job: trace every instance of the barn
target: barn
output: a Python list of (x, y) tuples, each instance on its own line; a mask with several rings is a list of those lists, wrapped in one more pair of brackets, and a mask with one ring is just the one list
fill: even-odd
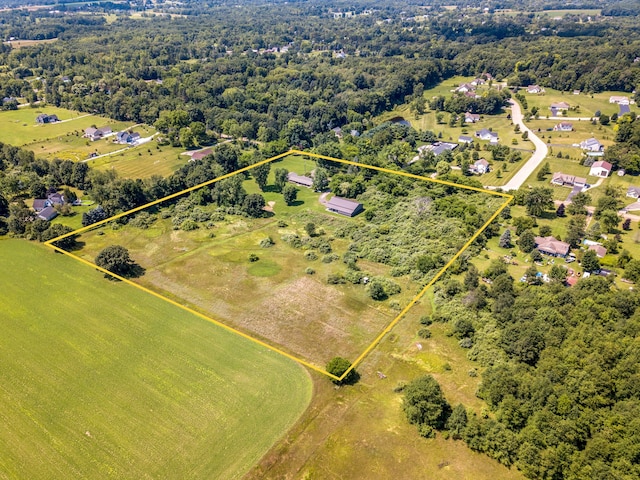
[(347, 216), (352, 217), (358, 214), (363, 211), (363, 205), (355, 201), (346, 199), (341, 197), (334, 196), (330, 199), (326, 205), (327, 209), (332, 212)]

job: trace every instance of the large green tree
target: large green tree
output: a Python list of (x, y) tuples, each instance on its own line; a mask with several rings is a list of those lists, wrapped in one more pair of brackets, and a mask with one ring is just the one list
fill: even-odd
[(524, 204), (527, 210), (527, 214), (537, 217), (541, 217), (546, 210), (553, 208), (553, 192), (550, 188), (542, 187), (535, 187), (528, 191), (524, 198)]
[[(351, 368), (351, 362), (341, 357), (334, 357), (327, 363), (326, 368), (327, 372), (339, 378)], [(351, 385), (355, 383), (359, 380), (359, 375), (355, 369), (351, 369), (347, 375), (342, 380), (332, 379), (333, 382), (339, 385)]]
[[(450, 407), (443, 394), (439, 384), (432, 375), (426, 375), (412, 380), (404, 389), (403, 409), (407, 418), (410, 423), (417, 425), (421, 432), (430, 432), (430, 429), (443, 429), (450, 413)], [(430, 428), (425, 429), (425, 426)]]
[(129, 276), (134, 273), (136, 264), (130, 256), (129, 252), (125, 247), (118, 245), (110, 245), (102, 250), (95, 258), (95, 264), (100, 267), (105, 269), (115, 274), (125, 277)]

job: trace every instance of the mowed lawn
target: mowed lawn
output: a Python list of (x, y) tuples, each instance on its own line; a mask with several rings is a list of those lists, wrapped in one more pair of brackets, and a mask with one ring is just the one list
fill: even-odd
[[(619, 113), (619, 106), (614, 103), (609, 103), (610, 96), (614, 95), (632, 98), (633, 94), (628, 92), (612, 91), (608, 91), (592, 94), (583, 94), (575, 95), (571, 92), (563, 92), (550, 88), (545, 88), (545, 93), (541, 94), (528, 94), (525, 89), (520, 92), (524, 94), (527, 100), (529, 110), (536, 105), (539, 109), (539, 117), (543, 118), (551, 115), (550, 104), (557, 102), (567, 102), (573, 110), (567, 112), (567, 117), (593, 117), (597, 111), (610, 116), (615, 113)], [(639, 107), (635, 104), (630, 106), (631, 111), (638, 113), (640, 112)], [(578, 110), (574, 109), (579, 106)]]
[(0, 345), (0, 424), (0, 477), (37, 479), (84, 478), (222, 478), (240, 478), (296, 420), (310, 402), (311, 381), (299, 365), (126, 284), (105, 280), (101, 274), (67, 257), (23, 240), (4, 240), (0, 242), (0, 258), (5, 274), (0, 279), (1, 328)]
[[(35, 108), (22, 108), (18, 110), (0, 112), (0, 142), (7, 143), (17, 146), (21, 146), (65, 135), (76, 130), (83, 130), (93, 124), (101, 126), (113, 123), (115, 121), (92, 115), (46, 105)], [(56, 114), (61, 121), (50, 124), (36, 124), (36, 117), (42, 113), (50, 115)]]
[[(129, 178), (147, 178), (155, 175), (168, 176), (187, 163), (190, 157), (181, 154), (185, 149), (168, 146), (159, 146), (153, 139), (153, 141), (107, 156), (88, 161), (89, 166), (101, 170), (116, 170), (120, 177)], [(140, 132), (144, 136), (154, 135), (155, 129), (150, 127), (142, 128), (138, 126), (135, 130)]]

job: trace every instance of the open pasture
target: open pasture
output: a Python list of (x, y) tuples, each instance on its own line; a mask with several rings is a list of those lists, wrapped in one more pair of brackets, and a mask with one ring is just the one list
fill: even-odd
[(0, 275), (0, 319), (3, 334), (0, 338), (0, 380), (3, 392), (0, 397), (1, 445), (0, 475), (4, 478), (230, 478), (241, 478), (299, 417), (311, 399), (311, 383), (306, 373), (293, 362), (124, 283), (108, 281), (103, 275), (69, 258), (23, 240), (1, 240), (0, 251), (3, 272), (20, 272), (19, 283), (11, 275)]
[[(215, 205), (201, 206), (199, 210), (211, 212), (213, 219), (195, 229), (184, 230), (173, 225), (171, 208), (152, 211), (154, 218), (148, 227), (106, 225), (82, 234), (83, 249), (75, 254), (91, 262), (104, 247), (115, 244), (127, 246), (133, 258), (147, 271), (137, 281), (142, 285), (198, 310), (213, 318), (278, 347), (317, 366), (323, 365), (334, 356), (355, 359), (419, 292), (424, 284), (407, 274), (392, 274), (392, 265), (364, 259), (357, 260), (360, 270), (368, 277), (392, 278), (400, 290), (383, 301), (372, 301), (365, 281), (328, 283), (329, 276), (348, 274), (345, 257), (354, 241), (337, 233), (347, 228), (367, 228), (364, 214), (350, 218), (326, 212), (320, 194), (300, 187), (298, 200), (288, 207), (273, 187), (275, 167), (303, 174), (315, 168), (315, 162), (296, 155), (273, 163), (265, 196), (272, 214), (264, 218), (250, 218), (229, 214), (220, 214)], [(445, 250), (444, 259), (457, 252), (464, 243), (464, 233), (456, 233), (457, 221), (452, 222), (447, 240), (435, 239), (429, 244)], [(248, 193), (259, 191), (252, 178), (243, 180), (243, 186)], [(317, 233), (309, 237), (306, 227), (309, 222), (315, 225)], [(401, 232), (392, 232), (389, 242), (397, 242)], [(300, 243), (296, 248), (290, 239), (296, 235)]]

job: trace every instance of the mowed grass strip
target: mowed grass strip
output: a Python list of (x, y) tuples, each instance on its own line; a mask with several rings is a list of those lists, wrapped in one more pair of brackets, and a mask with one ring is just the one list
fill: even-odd
[(296, 420), (310, 402), (311, 381), (299, 365), (126, 284), (108, 281), (99, 273), (71, 259), (22, 240), (1, 240), (0, 257), (4, 274), (0, 278), (0, 320), (3, 334), (0, 338), (0, 424), (0, 476), (4, 478), (240, 478)]

